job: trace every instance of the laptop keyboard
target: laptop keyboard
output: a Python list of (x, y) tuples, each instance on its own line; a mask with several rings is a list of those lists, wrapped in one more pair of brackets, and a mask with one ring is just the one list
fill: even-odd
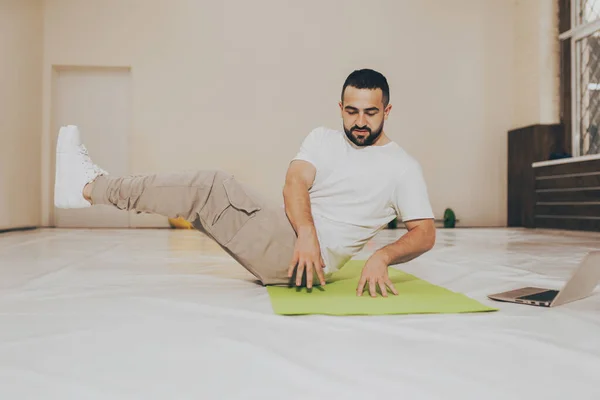
[(543, 292), (542, 292), (531, 295), (518, 297), (518, 299), (528, 300), (539, 301), (551, 301), (558, 295), (559, 291), (555, 290), (548, 290)]

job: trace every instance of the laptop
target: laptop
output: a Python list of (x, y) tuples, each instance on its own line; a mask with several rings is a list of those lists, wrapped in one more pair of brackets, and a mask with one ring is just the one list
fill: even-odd
[(559, 290), (534, 287), (527, 287), (500, 293), (488, 295), (488, 298), (499, 301), (509, 302), (546, 307), (553, 307), (572, 302), (589, 296), (593, 291), (600, 280), (600, 251), (593, 251), (586, 255), (565, 285)]

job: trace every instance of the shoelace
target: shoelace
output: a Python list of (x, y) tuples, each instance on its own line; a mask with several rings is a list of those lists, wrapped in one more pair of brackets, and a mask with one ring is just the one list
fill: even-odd
[(84, 161), (90, 165), (91, 165), (92, 169), (96, 175), (106, 174), (107, 173), (91, 161), (91, 159), (89, 156), (88, 151), (84, 144), (80, 144), (78, 148), (78, 153), (82, 156)]

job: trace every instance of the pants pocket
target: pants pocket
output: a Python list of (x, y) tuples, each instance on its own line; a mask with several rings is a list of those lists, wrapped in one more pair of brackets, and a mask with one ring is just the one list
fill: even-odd
[(296, 240), (295, 232), (288, 219), (284, 209), (266, 206), (261, 211), (248, 221), (230, 241), (227, 246), (228, 250), (235, 255), (236, 260), (258, 278), (262, 284), (288, 284), (287, 271), (293, 256)]
[(242, 185), (232, 177), (222, 181), (222, 183), (217, 183), (213, 189), (214, 196), (220, 197), (211, 199), (214, 203), (219, 205), (212, 214), (210, 230), (213, 237), (221, 244), (225, 246), (239, 231), (261, 208), (255, 200), (247, 194)]

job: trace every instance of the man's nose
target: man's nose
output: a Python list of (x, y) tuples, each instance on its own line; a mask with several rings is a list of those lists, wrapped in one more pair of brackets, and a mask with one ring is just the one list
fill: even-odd
[(358, 120), (357, 118), (356, 125), (359, 127), (365, 127), (366, 125), (366, 119), (365, 114), (361, 113), (359, 113)]

